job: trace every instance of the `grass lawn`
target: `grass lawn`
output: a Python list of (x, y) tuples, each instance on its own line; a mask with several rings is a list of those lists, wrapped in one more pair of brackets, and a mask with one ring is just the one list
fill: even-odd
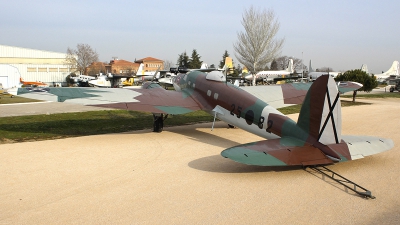
[[(8, 117), (0, 119), (0, 143), (5, 143), (44, 140), (71, 137), (111, 133), (117, 133), (137, 130), (152, 129), (153, 123), (153, 117), (151, 113), (147, 113), (122, 110), (106, 110), (102, 111), (96, 111), (42, 115), (23, 116), (15, 117)], [(170, 115), (163, 125), (167, 126), (176, 126), (213, 121), (213, 117), (202, 111), (199, 111), (181, 115)], [(302, 105), (295, 105), (279, 109), (282, 113), (287, 114), (298, 113)], [(342, 101), (342, 106), (360, 105), (366, 103), (354, 103), (347, 101)]]
[(0, 94), (0, 104), (5, 104), (20, 103), (35, 102), (39, 102), (39, 100), (37, 100), (26, 98), (21, 97), (17, 96), (12, 96), (8, 94)]
[[(390, 93), (390, 92), (375, 94), (364, 94), (363, 92), (357, 93), (356, 98), (356, 102), (357, 100), (357, 98), (400, 98), (400, 92), (396, 92), (398, 91)], [(347, 98), (353, 98), (353, 96), (351, 95), (343, 95), (340, 97)]]

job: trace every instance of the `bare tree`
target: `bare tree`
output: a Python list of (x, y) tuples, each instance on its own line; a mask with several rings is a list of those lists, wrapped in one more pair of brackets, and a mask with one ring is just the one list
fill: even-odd
[(172, 67), (175, 65), (171, 62), (173, 61), (165, 60), (163, 63), (164, 70), (168, 70)]
[(88, 67), (91, 63), (96, 62), (99, 60), (98, 55), (98, 53), (94, 50), (87, 44), (77, 44), (77, 49), (71, 49), (68, 47), (66, 56), (65, 63), (69, 68), (74, 69), (82, 74), (84, 73), (86, 67)]
[(253, 75), (253, 84), (255, 84), (255, 76), (256, 72), (260, 71), (267, 67), (267, 64), (271, 62), (279, 54), (285, 39), (278, 39), (275, 37), (279, 29), (280, 25), (275, 17), (275, 13), (271, 10), (258, 10), (251, 6), (247, 11), (246, 9), (242, 17), (242, 24), (246, 32), (237, 32), (238, 40), (234, 45), (235, 55), (239, 62), (243, 64)]
[(316, 72), (330, 72), (334, 71), (332, 68), (328, 67), (322, 67), (317, 69), (316, 68)]
[[(303, 67), (305, 71), (307, 67), (303, 64), (301, 59), (296, 58), (294, 57), (282, 56), (275, 59), (273, 60), (277, 63), (276, 64), (275, 70), (283, 70), (287, 69), (289, 62), (290, 59), (294, 60), (293, 61), (293, 67), (295, 71), (302, 71), (303, 69)], [(272, 71), (272, 67), (271, 65), (271, 69)]]

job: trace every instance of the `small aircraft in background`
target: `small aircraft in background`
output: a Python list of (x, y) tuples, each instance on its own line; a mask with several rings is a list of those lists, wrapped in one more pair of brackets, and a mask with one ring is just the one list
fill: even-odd
[(48, 87), (49, 85), (45, 83), (38, 81), (40, 82), (36, 81), (24, 81), (22, 77), (20, 77), (20, 82), (22, 86), (33, 86), (44, 87)]
[(315, 72), (312, 68), (311, 64), (311, 60), (310, 59), (309, 66), (308, 76), (311, 81), (315, 81), (318, 78), (323, 75), (329, 75), (334, 78), (338, 76), (338, 74), (343, 73), (341, 72)]
[(89, 83), (88, 82), (92, 80), (95, 80), (96, 78), (95, 76), (83, 75), (78, 75), (76, 76), (70, 76), (71, 83), (75, 84), (74, 85), (74, 86), (85, 87), (89, 87)]
[[(0, 96), (10, 95), (9, 94), (9, 92), (8, 94), (7, 89), (4, 89), (2, 83), (0, 83)], [(12, 95), (11, 96), (12, 98)]]
[(165, 71), (159, 71), (163, 74), (165, 75), (160, 75), (160, 78), (158, 78), (158, 83), (162, 86), (167, 87), (171, 87), (173, 86), (174, 78), (177, 74), (182, 73), (187, 73), (191, 71), (199, 71), (206, 72), (217, 71), (221, 71), (225, 73), (226, 74), (231, 70), (233, 69), (233, 65), (232, 58), (230, 57), (225, 57), (225, 63), (223, 67), (218, 69), (209, 67), (206, 63), (202, 63), (201, 67), (198, 69), (189, 69), (181, 67), (175, 68), (171, 68), (169, 72), (165, 73)]
[(248, 81), (253, 81), (253, 79), (256, 79), (256, 81), (264, 80), (268, 82), (271, 82), (278, 78), (288, 78), (289, 75), (293, 74), (294, 70), (293, 63), (293, 59), (290, 59), (286, 70), (274, 71), (273, 70), (267, 71), (261, 71), (259, 72), (254, 76), (251, 74), (246, 75), (245, 78)]
[(134, 78), (130, 75), (114, 74), (108, 73), (107, 75), (103, 74), (98, 75), (95, 79), (91, 79), (87, 81), (88, 85), (94, 87), (106, 87), (104, 88), (118, 87), (122, 86), (121, 79), (125, 78), (125, 79), (129, 80), (127, 79)]

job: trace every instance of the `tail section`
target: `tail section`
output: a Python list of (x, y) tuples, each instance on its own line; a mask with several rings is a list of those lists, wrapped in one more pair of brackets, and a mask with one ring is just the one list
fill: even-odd
[[(299, 165), (303, 166), (331, 164), (337, 162), (344, 162), (350, 160), (358, 159), (392, 149), (394, 145), (393, 140), (376, 137), (360, 136), (342, 136), (341, 131), (341, 109), (338, 89), (334, 80), (331, 76), (321, 76), (310, 86), (303, 103), (297, 124), (293, 121), (281, 115), (270, 113), (268, 116), (268, 129), (282, 138), (264, 140), (245, 144), (229, 148), (220, 153), (222, 156), (244, 164), (264, 166), (289, 166)], [(352, 83), (360, 88), (361, 84)]]
[(286, 71), (292, 73), (294, 72), (293, 59), (289, 59), (288, 67), (287, 67)]
[(363, 71), (367, 73), (368, 75), (368, 69), (366, 64), (362, 64), (361, 69), (361, 71)]
[(311, 61), (310, 59), (309, 66), (309, 71), (307, 72), (311, 73), (309, 72), (314, 72), (314, 70), (313, 70), (311, 65)]
[(232, 73), (233, 65), (232, 58), (230, 57), (225, 57), (225, 64), (223, 68), (222, 69), (223, 71), (227, 71), (226, 74), (230, 74)]
[(394, 61), (392, 65), (389, 70), (384, 73), (384, 74), (391, 75), (400, 75), (399, 72), (400, 68), (399, 68), (400, 66), (399, 61)]
[(201, 67), (199, 68), (202, 69), (208, 69), (208, 65), (206, 63), (202, 63)]
[(311, 137), (315, 138), (320, 143), (325, 145), (332, 144), (338, 144), (341, 140), (341, 130), (342, 126), (341, 113), (341, 107), (339, 93), (337, 86), (334, 80), (331, 76), (321, 76), (311, 86), (307, 94), (300, 112), (298, 120), (298, 126), (309, 133)]
[(140, 75), (138, 76), (143, 75), (144, 75), (144, 71), (145, 73), (144, 69), (144, 65), (145, 64), (141, 63), (136, 74), (136, 75)]
[(375, 74), (375, 77), (378, 79), (383, 79), (387, 78), (391, 75), (400, 75), (400, 66), (399, 61), (394, 61), (388, 71), (384, 72), (381, 74)]

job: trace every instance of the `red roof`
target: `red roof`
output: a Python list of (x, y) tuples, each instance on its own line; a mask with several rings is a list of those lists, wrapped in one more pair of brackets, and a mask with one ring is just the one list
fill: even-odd
[(137, 63), (142, 63), (146, 61), (164, 61), (156, 58), (150, 57), (145, 57), (147, 58), (143, 58), (135, 61)]
[(112, 60), (111, 59), (110, 64), (135, 64), (132, 62), (120, 59), (118, 60)]

